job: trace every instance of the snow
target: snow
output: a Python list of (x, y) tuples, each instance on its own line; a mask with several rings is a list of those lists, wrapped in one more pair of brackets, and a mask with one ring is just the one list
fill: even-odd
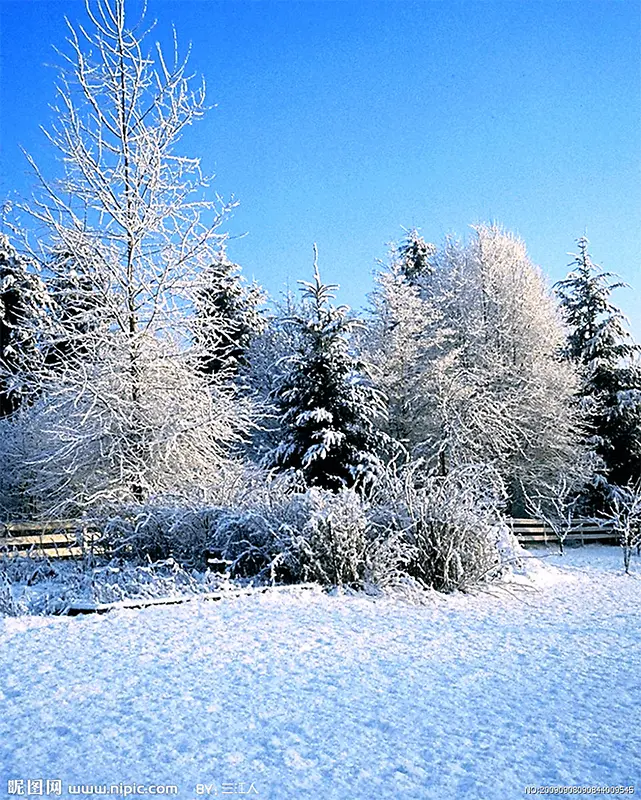
[(622, 574), (620, 549), (595, 545), (556, 556), (551, 548), (542, 562), (531, 560), (530, 578), (475, 595), (431, 596), (423, 606), (393, 600), (291, 588), (212, 602), (197, 598), (180, 605), (116, 611), (103, 616), (6, 618), (2, 621), (0, 673), (0, 791), (5, 792), (8, 780), (62, 779), (64, 797), (68, 784), (176, 784), (179, 798), (193, 798), (209, 792), (284, 799), (477, 798), (484, 800), (519, 798), (530, 785), (631, 786), (641, 777), (641, 560), (634, 556), (631, 577)]

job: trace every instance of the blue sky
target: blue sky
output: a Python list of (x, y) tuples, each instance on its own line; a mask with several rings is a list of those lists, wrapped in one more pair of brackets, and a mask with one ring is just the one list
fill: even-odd
[[(192, 67), (206, 77), (209, 99), (217, 107), (184, 137), (184, 151), (202, 157), (206, 171), (217, 173), (214, 189), (226, 198), (233, 194), (241, 201), (227, 227), (237, 238), (230, 244), (229, 255), (273, 293), (312, 273), (312, 242), (318, 242), (322, 277), (341, 284), (340, 300), (358, 308), (366, 301), (377, 259), (386, 257), (387, 242), (402, 237), (402, 226), (420, 228), (426, 239), (438, 242), (450, 231), (465, 237), (471, 223), (496, 220), (525, 239), (532, 258), (553, 281), (564, 276), (575, 239), (587, 232), (595, 261), (620, 275), (634, 288), (617, 292), (614, 299), (630, 317), (636, 338), (641, 339), (641, 5), (631, 0), (436, 2), (267, 1), (149, 0), (148, 17), (159, 19), (154, 38), (166, 39), (173, 21), (181, 44), (192, 44)], [(84, 4), (78, 0), (0, 0), (0, 199), (28, 193), (31, 179), (18, 147), (25, 146), (50, 173), (56, 169), (39, 126), (51, 123), (55, 70), (44, 65), (60, 63), (51, 45), (63, 46), (66, 13), (72, 21), (84, 20)]]

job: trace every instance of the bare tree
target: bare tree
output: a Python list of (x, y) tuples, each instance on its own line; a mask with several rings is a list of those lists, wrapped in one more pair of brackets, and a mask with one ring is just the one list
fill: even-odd
[(576, 511), (580, 498), (578, 492), (580, 487), (570, 480), (566, 474), (560, 473), (554, 483), (543, 483), (532, 496), (527, 496), (527, 508), (534, 516), (548, 526), (552, 531), (558, 542), (561, 555), (563, 555), (565, 542), (573, 527)]
[(634, 485), (628, 485), (624, 487), (613, 487), (610, 513), (606, 516), (606, 520), (613, 525), (619, 537), (619, 541), (623, 551), (624, 566), (626, 574), (629, 574), (632, 552), (635, 546), (638, 552), (641, 547), (641, 480)]
[(174, 35), (174, 54), (168, 60), (159, 45), (149, 47), (144, 17), (131, 24), (123, 0), (87, 1), (88, 25), (76, 28), (69, 24), (68, 51), (59, 78), (55, 126), (45, 134), (64, 165), (62, 178), (50, 181), (28, 155), (38, 180), (38, 189), (27, 210), (43, 235), (28, 245), (44, 271), (62, 283), (74, 284), (78, 306), (92, 310), (91, 324), (75, 325), (52, 315), (47, 333), (51, 342), (65, 340), (64, 363), (30, 376), (42, 399), (33, 410), (31, 422), (38, 444), (32, 460), (39, 466), (39, 482), (33, 491), (48, 505), (60, 506), (71, 501), (80, 506), (110, 500), (142, 502), (161, 493), (204, 491), (216, 480), (228, 447), (250, 423), (250, 409), (233, 396), (233, 389), (223, 381), (205, 381), (198, 369), (202, 355), (192, 329), (195, 292), (201, 270), (219, 259), (226, 235), (219, 230), (231, 205), (207, 196), (209, 181), (202, 175), (199, 159), (179, 155), (176, 148), (185, 129), (200, 119), (206, 110), (204, 83), (192, 90), (186, 58), (180, 59)]
[(576, 432), (578, 411), (573, 403), (577, 380), (573, 366), (563, 362), (559, 355), (563, 342), (563, 329), (552, 297), (539, 270), (532, 263), (521, 240), (496, 226), (478, 226), (467, 244), (449, 238), (439, 250), (430, 249), (426, 265), (407, 274), (402, 262), (407, 247), (394, 254), (389, 269), (379, 274), (373, 300), (372, 322), (363, 348), (376, 365), (389, 400), (389, 433), (401, 439), (411, 453), (425, 457), (432, 471), (442, 475), (462, 464), (491, 463), (499, 470), (509, 489), (513, 512), (522, 511), (521, 486), (532, 487), (543, 481), (553, 481), (559, 472), (589, 473)]

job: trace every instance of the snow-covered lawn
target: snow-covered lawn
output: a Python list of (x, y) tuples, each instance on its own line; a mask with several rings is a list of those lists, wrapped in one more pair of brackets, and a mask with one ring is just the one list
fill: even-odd
[(78, 618), (9, 618), (2, 621), (0, 680), (0, 796), (10, 796), (8, 780), (45, 780), (61, 780), (65, 798), (69, 784), (177, 784), (179, 798), (195, 798), (207, 788), (212, 794), (284, 799), (467, 798), (523, 798), (526, 785), (641, 786), (641, 562), (634, 557), (635, 576), (623, 576), (618, 548), (590, 546), (545, 561), (563, 568), (540, 571), (535, 588), (432, 599), (426, 606), (293, 589), (215, 602), (197, 600), (181, 605)]

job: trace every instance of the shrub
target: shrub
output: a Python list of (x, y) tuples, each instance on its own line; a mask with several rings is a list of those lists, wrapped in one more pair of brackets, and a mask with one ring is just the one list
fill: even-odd
[(383, 531), (383, 538), (394, 543), (393, 552), (396, 559), (396, 571), (411, 577), (424, 587), (442, 591), (465, 590), (499, 575), (506, 565), (498, 544), (504, 536), (505, 522), (502, 511), (505, 501), (505, 493), (500, 477), (487, 465), (468, 465), (452, 471), (446, 476), (422, 476), (420, 462), (397, 471), (389, 469), (373, 500), (378, 527)]

